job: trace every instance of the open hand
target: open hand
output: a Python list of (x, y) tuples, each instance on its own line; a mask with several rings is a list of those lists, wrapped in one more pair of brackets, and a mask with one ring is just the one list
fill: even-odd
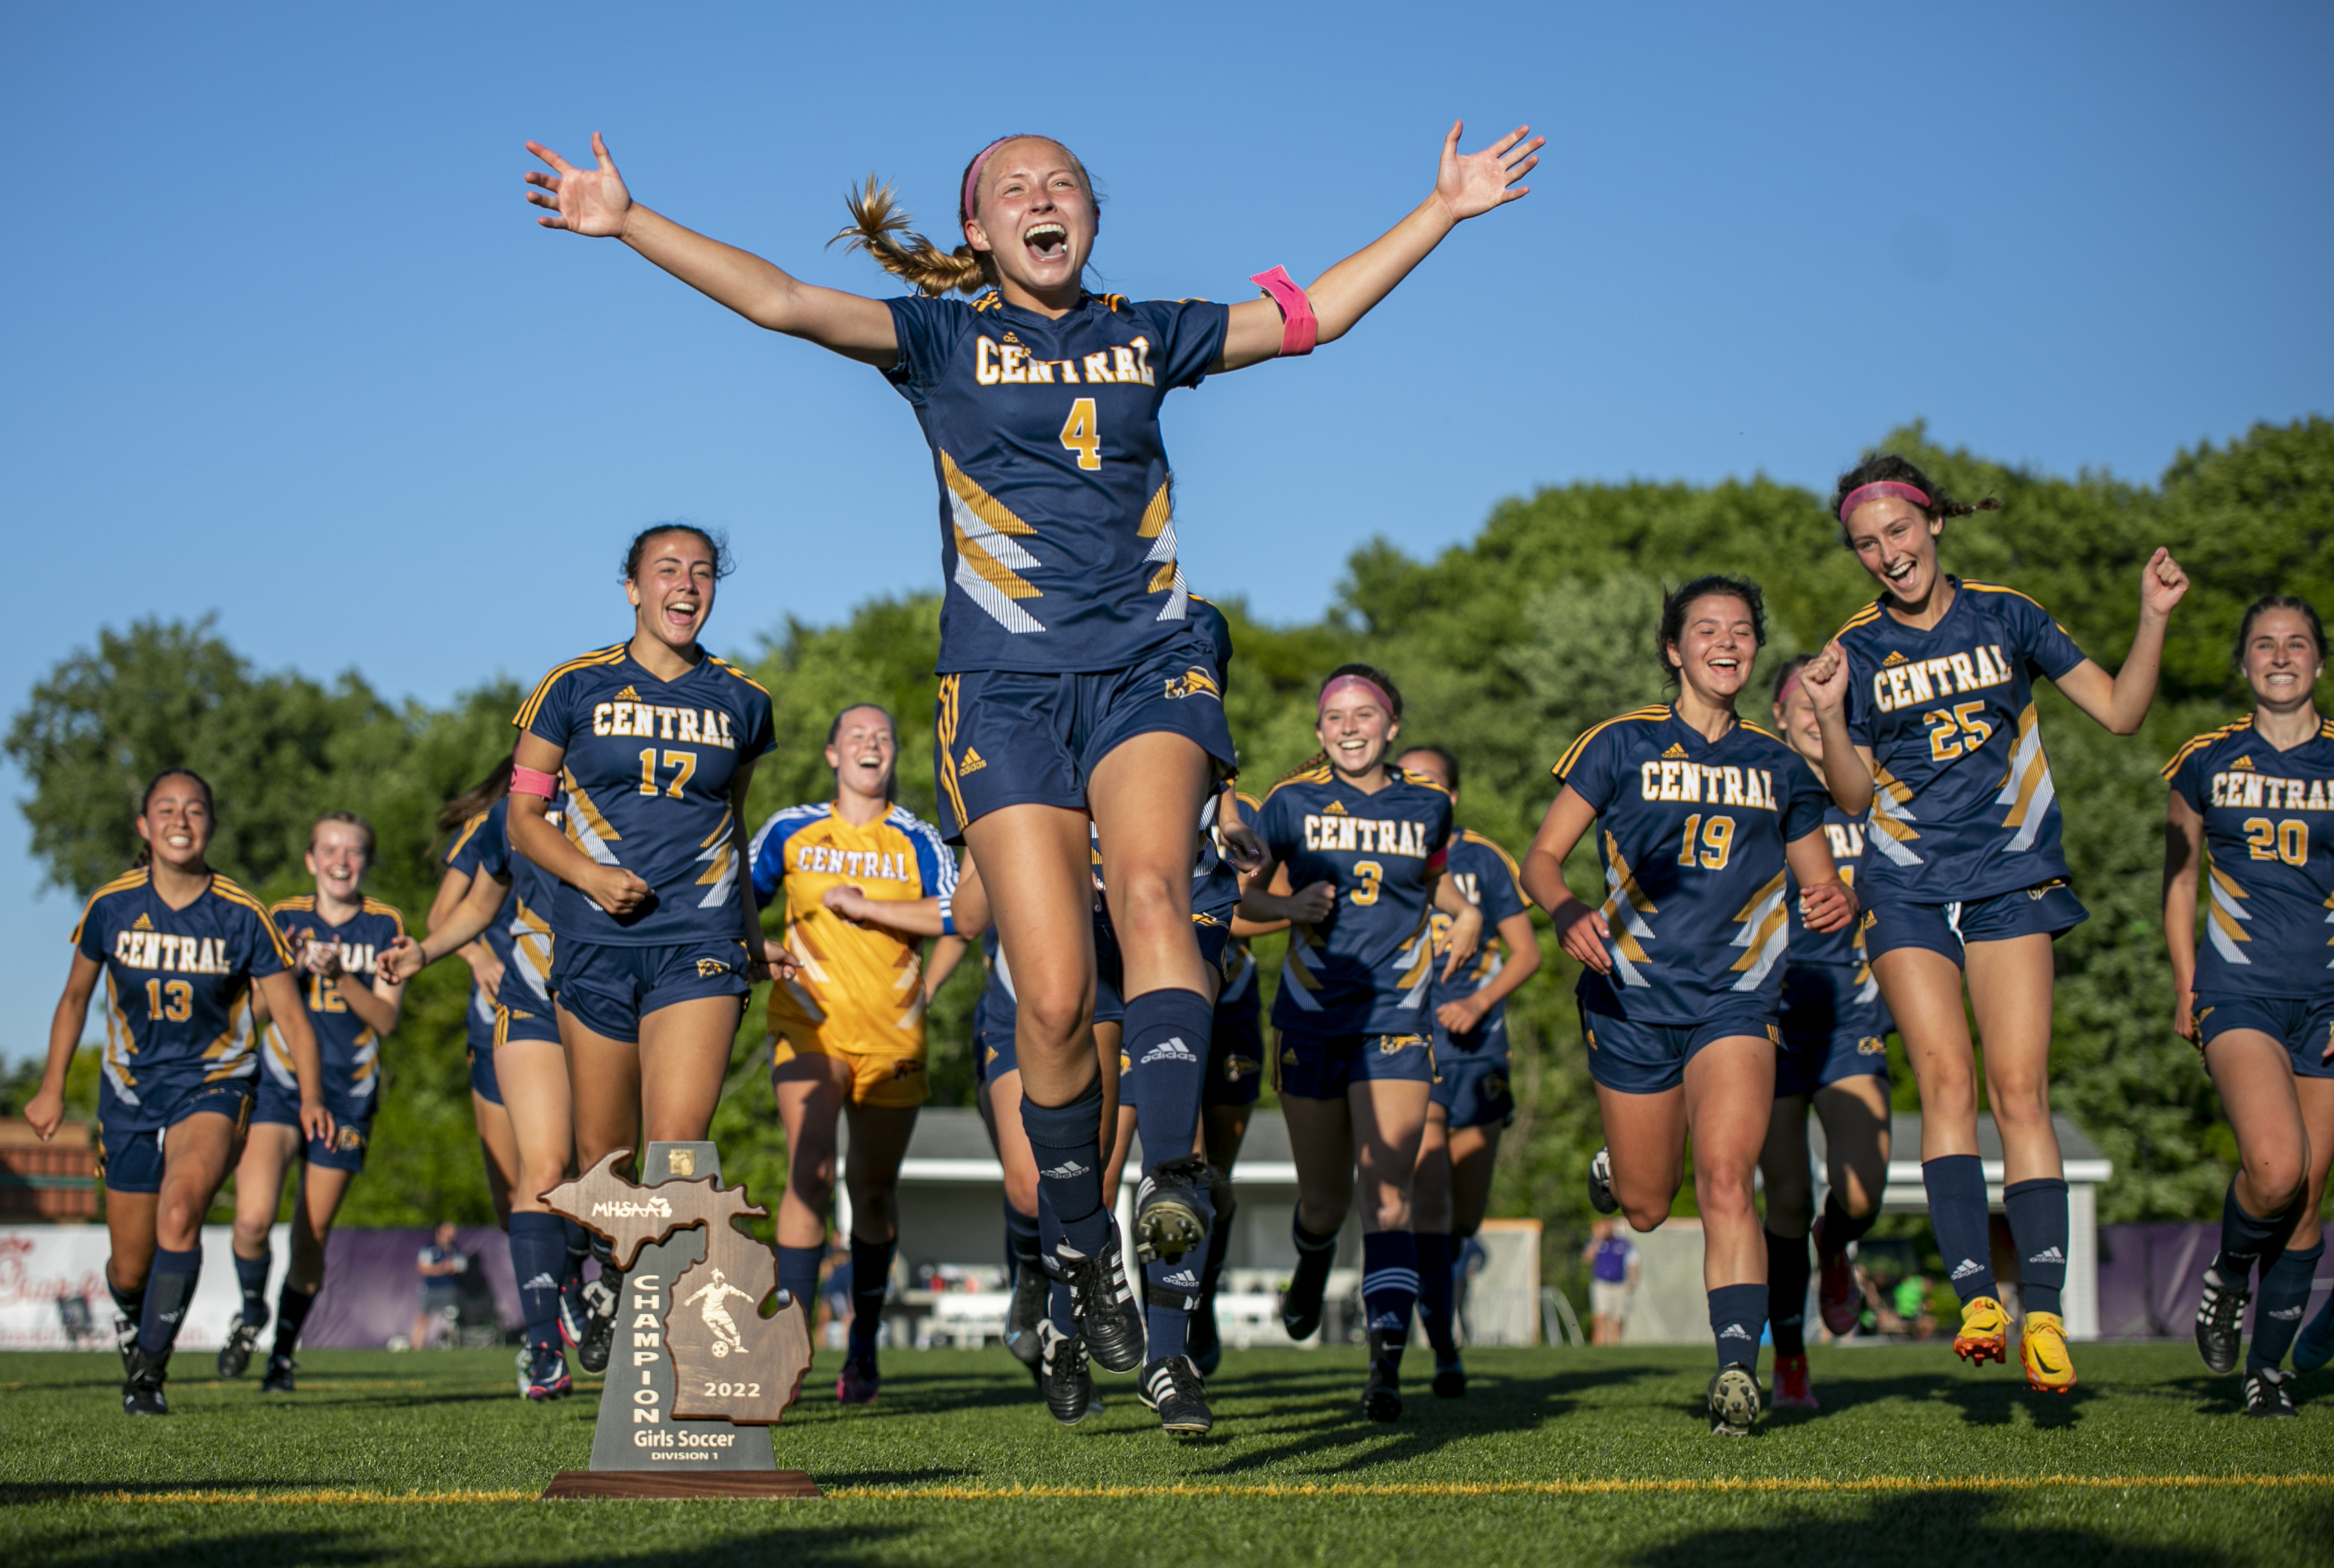
[(376, 972), (379, 976), (395, 984), (407, 982), (427, 966), (427, 957), (420, 942), (407, 934), (400, 937), (376, 955)]
[(596, 238), (621, 236), (632, 201), (600, 134), (596, 130), (591, 139), (597, 169), (578, 170), (556, 152), (533, 140), (526, 142), (526, 149), (551, 167), (552, 174), (532, 169), (524, 176), (527, 184), (540, 188), (527, 191), (527, 199), (549, 213), (537, 218), (538, 225)]
[(1448, 952), (1441, 978), (1451, 981), (1480, 948), (1485, 922), (1480, 909), (1471, 905), (1464, 912), (1452, 917), (1445, 938)]
[(304, 1099), (299, 1113), (300, 1126), (307, 1139), (330, 1144), (334, 1137), (334, 1120), (318, 1099)]
[(1610, 938), (1609, 925), (1601, 912), (1574, 899), (1550, 913), (1552, 921), (1558, 927), (1560, 942), (1566, 953), (1596, 974), (1606, 975), (1612, 972), (1611, 956), (1605, 944)]
[(1457, 150), (1464, 122), (1455, 120), (1442, 146), (1435, 191), (1454, 224), (1528, 195), (1529, 187), (1516, 184), (1536, 166), (1545, 138), (1536, 137), (1525, 141), (1529, 126), (1521, 126), (1483, 151), (1463, 156)]
[[(2193, 1044), (2197, 1043), (2198, 1028), (2194, 1012), (2194, 992), (2184, 988), (2176, 996), (2174, 1025), (2175, 1035)], [(2334, 1039), (2329, 1039), (2329, 1051), (2334, 1053)]]
[(2165, 547), (2157, 547), (2144, 571), (2141, 591), (2143, 613), (2166, 617), (2184, 596), (2189, 585), (2189, 578)]

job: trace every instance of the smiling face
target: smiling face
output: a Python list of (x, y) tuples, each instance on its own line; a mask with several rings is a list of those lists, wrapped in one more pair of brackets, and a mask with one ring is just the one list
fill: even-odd
[(1024, 137), (1006, 143), (991, 152), (979, 172), (974, 210), (966, 216), (965, 235), (975, 250), (989, 254), (1001, 276), (1033, 296), (1051, 300), (1074, 299), (1098, 230), (1098, 212), (1082, 168), (1065, 148), (1044, 138)]
[(342, 903), (356, 903), (361, 899), (361, 884), (370, 859), (364, 832), (353, 823), (328, 820), (314, 825), (304, 864), (315, 880), (319, 892)]
[(2307, 619), (2300, 611), (2274, 607), (2257, 615), (2248, 632), (2242, 656), (2245, 677), (2261, 706), (2273, 709), (2294, 709), (2312, 701), (2315, 686), (2323, 670), (2323, 657)]
[(1665, 645), (1666, 656), (1687, 687), (1702, 700), (1713, 707), (1731, 707), (1750, 678), (1758, 649), (1756, 625), (1750, 606), (1733, 594), (1702, 594), (1687, 606), (1678, 639)]
[(1847, 542), (1866, 571), (1899, 602), (1908, 605), (1923, 604), (1938, 581), (1936, 541), (1942, 531), (1942, 519), (1931, 519), (1908, 499), (1886, 495), (1866, 501), (1854, 510), (1845, 523)]
[(1780, 735), (1793, 751), (1819, 768), (1823, 756), (1822, 736), (1815, 703), (1804, 683), (1793, 683), (1771, 709)]
[(639, 630), (678, 650), (687, 652), (699, 639), (713, 608), (718, 566), (712, 548), (695, 533), (676, 529), (655, 534), (645, 544), (636, 574), (627, 583), (628, 600), (635, 609)]
[(1350, 686), (1333, 691), (1321, 707), (1316, 725), (1316, 736), (1334, 769), (1352, 778), (1368, 775), (1380, 766), (1401, 725), (1375, 697)]
[(211, 806), (200, 784), (187, 775), (169, 775), (154, 786), (136, 825), (155, 862), (190, 873), (200, 871), (214, 824)]
[(896, 764), (897, 740), (892, 719), (880, 708), (870, 706), (847, 709), (837, 722), (834, 738), (825, 750), (826, 764), (835, 771), (838, 788), (866, 798), (882, 799), (887, 797)]

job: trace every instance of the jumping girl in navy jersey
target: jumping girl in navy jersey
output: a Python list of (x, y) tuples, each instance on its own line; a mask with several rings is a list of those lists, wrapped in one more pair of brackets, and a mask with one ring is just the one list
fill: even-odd
[[(761, 326), (805, 338), (880, 370), (918, 411), (938, 479), (945, 584), (936, 752), (944, 833), (978, 852), (1017, 986), (1023, 1115), (1059, 1232), (1047, 1239), (1067, 1270), (1095, 1358), (1111, 1371), (1133, 1371), (1143, 1351), (1096, 1161), (1104, 1088), (1086, 1049), (1096, 975), (1090, 911), (1089, 814), (1105, 847), (1108, 898), (1125, 969), (1125, 1049), (1138, 1061), (1169, 1039), (1205, 1043), (1212, 1015), (1189, 900), (1190, 828), (1234, 754), (1177, 562), (1171, 476), (1157, 422), (1164, 392), (1344, 335), (1460, 222), (1521, 197), (1539, 144), (1519, 130), (1480, 154), (1461, 157), (1456, 125), (1443, 146), (1434, 192), (1390, 232), (1301, 291), (1278, 269), (1259, 277), (1272, 297), (1232, 305), (1092, 296), (1080, 284), (1097, 235), (1099, 210), (1084, 165), (1051, 139), (1014, 135), (985, 147), (964, 170), (957, 215), (968, 243), (948, 255), (914, 236), (873, 184), (845, 235), (921, 293), (884, 302), (805, 285), (761, 259), (695, 234), (634, 203), (595, 134), (596, 168), (578, 169), (537, 143), (528, 146), (554, 172), (528, 174), (545, 226), (612, 237)], [(1135, 1232), (1144, 1253), (1180, 1253), (1208, 1223), (1205, 1184), (1153, 1165)], [(1187, 1158), (1191, 1143), (1146, 1140), (1146, 1163)]]
[(164, 1387), (171, 1350), (201, 1273), (201, 1223), (236, 1157), (250, 1118), (259, 1063), (251, 999), (256, 989), (281, 1023), (298, 1088), (298, 1130), (328, 1142), (335, 1133), (316, 1043), (294, 972), (295, 957), (257, 899), (205, 863), (217, 817), (209, 785), (191, 771), (172, 768), (147, 784), (135, 826), (147, 845), (140, 864), (92, 893), (72, 938), (77, 950), (53, 1022), (42, 1086), (25, 1108), (27, 1122), (46, 1141), (63, 1121), (64, 1082), (101, 976), (106, 983), (107, 1035), (100, 1094), (100, 1154), (111, 1253), (106, 1270), (125, 1375), (122, 1408), (130, 1415), (166, 1415)]
[[(1456, 1340), (1455, 1275), (1457, 1251), (1477, 1234), (1486, 1213), (1500, 1136), (1514, 1116), (1505, 1002), (1538, 967), (1542, 957), (1516, 863), (1492, 839), (1461, 828), (1452, 837), (1445, 875), (1457, 890), (1482, 912), (1487, 935), (1475, 958), (1447, 980), (1439, 970), (1427, 999), (1432, 1016), (1435, 1073), (1413, 1196), (1421, 1284), (1419, 1316), (1437, 1360), (1432, 1391), (1441, 1398), (1464, 1397), (1467, 1379)], [(1460, 776), (1458, 759), (1440, 746), (1405, 751), (1397, 765), (1442, 784), (1457, 805)], [(1438, 911), (1433, 927), (1438, 947), (1447, 941), (1452, 919)]]
[(1975, 1063), (1963, 989), (1985, 1044), (1986, 1097), (2003, 1140), (2006, 1213), (2022, 1266), (2021, 1362), (2032, 1388), (2062, 1393), (2076, 1383), (2060, 1306), (2069, 1239), (2068, 1193), (2047, 1097), (2055, 938), (2088, 917), (2068, 882), (2057, 801), (2031, 690), (2039, 675), (2113, 734), (2134, 734), (2152, 702), (2168, 615), (2186, 590), (2187, 575), (2159, 548), (2142, 570), (2138, 629), (2119, 674), (2109, 678), (2035, 601), (2012, 590), (1942, 574), (1936, 545), (1947, 518), (1980, 509), (1953, 503), (1910, 462), (1884, 454), (1840, 476), (1833, 505), (1847, 543), (1884, 592), (1804, 669), (1822, 727), (1825, 784), (1849, 817), (1867, 820), (1866, 948), (1920, 1086), (1924, 1175), (1935, 1238), (1963, 1308), (1953, 1347), (1964, 1359), (2006, 1361), (2009, 1322), (1990, 1265), (1986, 1190), (1976, 1140)]
[(1418, 1254), (1412, 1228), (1412, 1190), (1435, 1069), (1428, 996), (1436, 959), (1431, 916), (1437, 908), (1453, 918), (1444, 977), (1454, 975), (1480, 946), (1483, 916), (1443, 875), (1452, 832), (1452, 800), (1438, 783), (1384, 763), (1401, 720), (1401, 696), (1389, 677), (1365, 665), (1343, 665), (1319, 691), (1316, 731), (1323, 751), (1267, 794), (1258, 822), (1268, 852), (1239, 907), (1252, 920), (1293, 922), (1275, 1007), (1275, 1073), (1297, 1169), (1300, 1199), (1291, 1223), (1298, 1260), (1283, 1308), (1284, 1328), (1297, 1341), (1316, 1332), (1337, 1235), (1353, 1203), (1356, 1168), (1362, 1183), (1363, 1294), (1371, 1362), (1361, 1401), (1365, 1419), (1389, 1422), (1401, 1417), (1400, 1366), (1419, 1289)]
[[(1819, 1404), (1808, 1385), (1804, 1343), (1810, 1231), (1815, 1246), (1819, 1316), (1833, 1334), (1853, 1332), (1864, 1306), (1847, 1247), (1867, 1233), (1878, 1217), (1889, 1153), (1890, 1102), (1886, 1037), (1893, 1028), (1857, 929), (1813, 932), (1801, 918), (1790, 932), (1781, 996), (1782, 1046), (1778, 1057), (1774, 1111), (1760, 1165), (1765, 1190), (1770, 1322), (1775, 1346), (1773, 1408), (1815, 1409)], [(1771, 709), (1779, 734), (1822, 783), (1822, 740), (1812, 698), (1800, 677), (1809, 655), (1789, 660), (1778, 673)], [(1842, 881), (1856, 887), (1866, 842), (1865, 827), (1827, 797), (1822, 825)], [(1821, 1217), (1815, 1217), (1807, 1121), (1811, 1105), (1825, 1130), (1828, 1188)]]
[[(2223, 1375), (2236, 1368), (2244, 1313), (2259, 1285), (2253, 1341), (2244, 1361), (2244, 1401), (2250, 1416), (2285, 1417), (2296, 1414), (2282, 1361), (2307, 1310), (2323, 1246), (2320, 1206), (2334, 1150), (2334, 948), (2329, 948), (2334, 898), (2334, 725), (2318, 713), (2313, 692), (2324, 668), (2324, 626), (2307, 601), (2272, 594), (2246, 611), (2236, 642), (2237, 661), (2256, 699), (2252, 714), (2188, 741), (2163, 770), (2172, 784), (2166, 828), (2164, 923), (2177, 991), (2175, 1030), (2198, 1045), (2234, 1131), (2242, 1164), (2225, 1196), (2219, 1251), (2205, 1272), (2194, 1333), (2207, 1366)], [(2310, 1342), (2294, 1347), (2297, 1368), (2322, 1366), (2334, 1344), (2334, 1308), (2310, 1325)], [(2209, 857), (2212, 885), (2202, 952), (2196, 941), (2202, 861)]]
[[(1686, 583), (1666, 599), (1657, 643), (1677, 697), (1597, 725), (1572, 745), (1552, 771), (1563, 784), (1523, 864), (1524, 887), (1548, 912), (1567, 952), (1585, 966), (1578, 986), (1582, 1026), (1607, 1138), (1611, 1191), (1636, 1230), (1652, 1231), (1670, 1215), (1691, 1136), (1711, 1323), (1720, 1364), (1707, 1392), (1714, 1435), (1747, 1436), (1761, 1408), (1755, 1363), (1767, 1307), (1767, 1250), (1753, 1202), (1753, 1172), (1769, 1129), (1779, 1037), (1779, 1002), (1794, 880), (1799, 913), (1812, 931), (1841, 931), (1854, 919), (1857, 899), (1837, 877), (1822, 828), (1822, 787), (1783, 743), (1735, 714), (1766, 633), (1760, 590), (1741, 579), (1708, 575)], [(1608, 894), (1599, 909), (1576, 899), (1562, 877), (1566, 856), (1595, 827)]]
[(255, 1114), (237, 1167), (233, 1254), (243, 1296), (242, 1312), (217, 1359), (221, 1378), (240, 1377), (268, 1313), (265, 1291), (273, 1261), (269, 1243), (286, 1172), (297, 1160), (301, 1172), (291, 1219), (291, 1259), (279, 1293), (273, 1344), (262, 1386), (266, 1392), (293, 1392), (297, 1338), (325, 1277), (324, 1244), (349, 1185), (362, 1168), (380, 1101), (380, 1047), (401, 1015), (403, 983), (378, 971), (378, 957), (405, 935), (399, 910), (361, 891), (375, 843), (372, 828), (353, 813), (335, 811), (316, 819), (305, 858), (316, 891), (277, 901), (268, 911), (298, 963), (297, 978), (323, 1070), (324, 1099), (336, 1124), (329, 1140), (304, 1136), (300, 1125), (299, 1087), (285, 1031), (269, 1010)]

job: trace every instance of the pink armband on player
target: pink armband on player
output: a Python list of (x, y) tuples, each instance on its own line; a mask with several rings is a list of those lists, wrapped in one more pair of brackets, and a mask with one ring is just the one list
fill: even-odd
[(1284, 317), (1284, 332), (1281, 351), (1282, 357), (1300, 357), (1309, 354), (1316, 344), (1318, 323), (1307, 293), (1294, 282), (1284, 267), (1278, 265), (1267, 272), (1253, 275), (1250, 281), (1259, 285), (1279, 308)]
[(559, 786), (555, 776), (550, 773), (514, 765), (509, 793), (534, 795), (548, 801), (556, 797)]

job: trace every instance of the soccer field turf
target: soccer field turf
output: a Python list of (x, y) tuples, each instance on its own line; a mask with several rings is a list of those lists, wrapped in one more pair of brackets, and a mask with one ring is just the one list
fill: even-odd
[(2083, 1384), (2069, 1398), (2031, 1394), (2013, 1369), (1969, 1372), (1937, 1344), (1814, 1353), (1821, 1414), (1770, 1416), (1748, 1442), (1706, 1437), (1706, 1351), (1477, 1351), (1465, 1401), (1435, 1400), (1419, 1381), (1398, 1427), (1358, 1419), (1359, 1352), (1230, 1352), (1212, 1388), (1219, 1435), (1181, 1446), (1163, 1436), (1125, 1378), (1101, 1379), (1109, 1409), (1074, 1430), (1056, 1427), (1004, 1352), (891, 1353), (880, 1404), (845, 1412), (833, 1401), (834, 1352), (822, 1352), (804, 1401), (776, 1433), (780, 1465), (807, 1469), (828, 1493), (817, 1502), (535, 1502), (554, 1471), (586, 1465), (596, 1388), (545, 1409), (515, 1397), (509, 1352), (307, 1352), (294, 1397), (209, 1380), (207, 1354), (181, 1354), (168, 1419), (124, 1419), (111, 1354), (0, 1354), (0, 1554), (11, 1563), (443, 1563), (870, 1564), (1333, 1563), (1342, 1568), (1428, 1560), (1474, 1568), (1566, 1560), (1654, 1565), (1975, 1563), (2325, 1563), (2334, 1560), (2334, 1372), (2304, 1377), (2299, 1420), (2243, 1419), (2233, 1378), (2210, 1379), (2187, 1346), (2078, 1347)]

